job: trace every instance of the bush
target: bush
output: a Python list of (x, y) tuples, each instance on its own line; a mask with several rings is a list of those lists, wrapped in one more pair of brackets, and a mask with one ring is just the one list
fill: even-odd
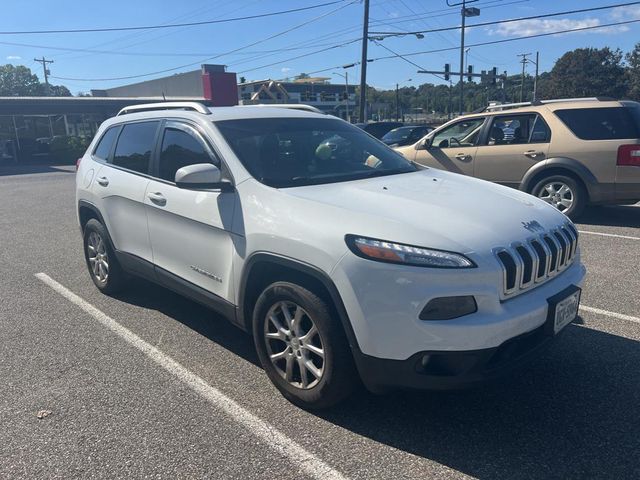
[(55, 136), (50, 143), (50, 154), (55, 160), (66, 163), (73, 163), (84, 154), (91, 140), (89, 137), (69, 136)]

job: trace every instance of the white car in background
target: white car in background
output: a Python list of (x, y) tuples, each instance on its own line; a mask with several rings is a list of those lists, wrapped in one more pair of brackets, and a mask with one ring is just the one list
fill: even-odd
[(524, 193), (476, 179), (416, 165), (357, 128), (337, 118), (303, 110), (261, 107), (208, 108), (191, 102), (130, 107), (103, 124), (77, 168), (77, 213), (84, 240), (86, 262), (94, 285), (107, 294), (126, 286), (124, 272), (141, 276), (205, 304), (253, 335), (259, 358), (269, 378), (290, 401), (306, 408), (322, 408), (344, 400), (361, 381), (375, 393), (398, 387), (441, 389), (466, 387), (506, 373), (529, 358), (576, 317), (585, 268), (580, 261), (577, 230), (567, 218), (545, 202)]

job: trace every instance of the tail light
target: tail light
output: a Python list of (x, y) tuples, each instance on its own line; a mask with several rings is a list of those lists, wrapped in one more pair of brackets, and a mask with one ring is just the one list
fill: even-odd
[(81, 157), (77, 159), (76, 164), (76, 172), (78, 171), (82, 158), (83, 157)]
[(630, 145), (622, 145), (618, 147), (617, 162), (617, 166), (640, 166), (640, 144), (632, 144)]

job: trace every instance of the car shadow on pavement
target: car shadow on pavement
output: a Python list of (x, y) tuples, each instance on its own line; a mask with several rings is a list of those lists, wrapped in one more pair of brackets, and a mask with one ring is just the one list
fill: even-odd
[(636, 206), (631, 205), (621, 206), (610, 206), (590, 207), (577, 219), (576, 223), (586, 225), (616, 226), (625, 227), (633, 227), (640, 228), (640, 203)]
[(381, 443), (439, 463), (477, 478), (640, 478), (640, 468), (640, 344), (635, 341), (572, 324), (562, 335), (548, 353), (531, 364), (528, 368), (498, 384), (474, 390), (448, 393), (402, 392), (378, 397), (365, 393), (319, 416), (337, 425)]
[(50, 173), (71, 173), (75, 174), (75, 166), (65, 165), (56, 166), (44, 164), (18, 164), (4, 165), (0, 164), (0, 177), (5, 176), (9, 176), (29, 174)]
[(140, 278), (134, 278), (129, 281), (129, 288), (112, 296), (118, 300), (144, 308), (158, 311), (172, 318), (245, 360), (261, 368), (251, 337), (213, 311), (193, 301), (160, 286)]

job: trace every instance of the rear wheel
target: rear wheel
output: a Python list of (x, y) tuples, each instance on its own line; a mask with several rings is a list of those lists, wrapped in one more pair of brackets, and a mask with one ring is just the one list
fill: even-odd
[(577, 181), (570, 177), (562, 175), (555, 175), (544, 178), (537, 183), (532, 190), (532, 194), (545, 201), (572, 219), (577, 218), (583, 211), (586, 205), (587, 197), (586, 189)]
[(289, 401), (301, 407), (311, 409), (326, 408), (338, 403), (352, 393), (357, 384), (356, 371), (346, 337), (339, 322), (332, 313), (330, 306), (313, 292), (293, 283), (276, 282), (265, 289), (256, 302), (253, 317), (253, 327), (254, 341), (262, 366), (272, 382)]
[(121, 289), (124, 284), (124, 273), (121, 268), (109, 243), (107, 233), (105, 228), (97, 219), (90, 219), (87, 223), (84, 229), (84, 250), (86, 262), (92, 280), (98, 289), (107, 294), (111, 294)]

